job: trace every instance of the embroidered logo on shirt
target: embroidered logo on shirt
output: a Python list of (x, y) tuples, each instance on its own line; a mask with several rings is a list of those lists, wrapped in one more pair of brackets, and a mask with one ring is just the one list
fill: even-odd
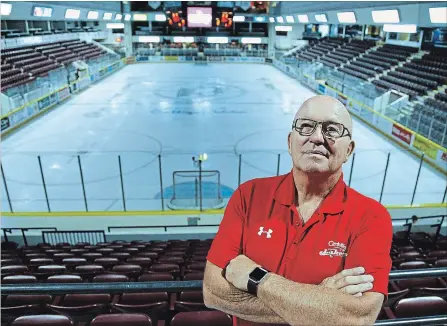
[(331, 258), (335, 256), (340, 257), (345, 257), (349, 254), (345, 253), (346, 251), (346, 245), (340, 242), (330, 241), (328, 243), (329, 248), (327, 248), (319, 252), (320, 257), (321, 256), (328, 256)]
[(261, 226), (259, 229), (258, 235), (260, 236), (264, 233), (266, 234), (266, 238), (270, 238), (273, 236), (271, 235), (273, 231), (272, 229), (267, 230), (269, 231), (264, 231), (264, 227)]

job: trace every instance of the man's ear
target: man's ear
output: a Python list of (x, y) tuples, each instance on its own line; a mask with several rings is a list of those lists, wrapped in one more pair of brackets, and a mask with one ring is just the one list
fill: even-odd
[(290, 155), (292, 154), (291, 147), (291, 136), (292, 134), (293, 133), (289, 132), (288, 137), (288, 151)]
[(349, 158), (352, 154), (354, 151), (355, 147), (355, 143), (352, 139), (350, 143), (350, 145), (349, 143), (347, 154), (344, 162), (346, 163), (349, 159)]

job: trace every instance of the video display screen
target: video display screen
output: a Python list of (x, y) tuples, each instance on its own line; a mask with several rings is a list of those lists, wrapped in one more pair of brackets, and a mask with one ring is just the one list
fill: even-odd
[(187, 10), (187, 25), (188, 27), (197, 28), (208, 28), (212, 27), (212, 19), (213, 21), (212, 12), (212, 8), (208, 7), (188, 7)]

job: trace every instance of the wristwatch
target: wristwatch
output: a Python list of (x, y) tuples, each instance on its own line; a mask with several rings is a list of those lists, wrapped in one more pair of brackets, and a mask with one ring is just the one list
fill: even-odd
[(265, 277), (269, 272), (269, 271), (261, 267), (256, 267), (249, 275), (249, 281), (248, 279), (247, 289), (249, 293), (256, 296), (257, 294), (257, 290), (258, 286), (260, 283)]

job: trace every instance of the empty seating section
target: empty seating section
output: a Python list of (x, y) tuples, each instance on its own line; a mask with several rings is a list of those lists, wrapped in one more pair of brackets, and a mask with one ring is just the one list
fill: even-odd
[(64, 41), (59, 43), (41, 44), (37, 46), (29, 46), (22, 48), (11, 50), (1, 50), (1, 77), (2, 81), (1, 90), (2, 92), (10, 88), (25, 84), (34, 80), (38, 77), (47, 75), (49, 71), (62, 67), (71, 63), (77, 60), (86, 60), (99, 58), (108, 52), (92, 44), (87, 43), (84, 41), (77, 40), (73, 41)]
[(425, 99), (424, 104), (417, 103), (414, 105), (413, 110), (408, 120), (402, 121), (402, 122), (406, 123), (409, 128), (445, 147), (447, 146), (447, 100), (446, 102), (447, 95), (444, 89), (444, 93), (438, 93), (435, 95), (435, 99), (429, 98)]
[[(364, 80), (374, 79), (379, 74), (386, 70), (390, 70), (394, 66), (407, 59), (412, 54), (418, 51), (418, 49), (407, 47), (386, 44), (368, 53), (356, 58), (339, 70)], [(373, 83), (378, 86), (384, 88), (390, 87), (391, 83), (390, 80), (386, 81), (381, 81), (374, 80)]]
[[(126, 282), (145, 282), (187, 280), (203, 280), (206, 258), (212, 240), (190, 240), (188, 241), (153, 241), (149, 242), (137, 241), (130, 242), (118, 241), (93, 245), (86, 243), (80, 243), (73, 245), (62, 243), (52, 246), (45, 244), (20, 248), (15, 250), (2, 250), (1, 275), (3, 284), (35, 283)], [(154, 293), (125, 293), (116, 295), (106, 294), (72, 294), (53, 296), (48, 295), (42, 296), (33, 295), (23, 296), (10, 295), (2, 298), (2, 322), (9, 323), (24, 315), (66, 315), (74, 323), (91, 321), (91, 325), (101, 325), (103, 319), (123, 318), (125, 314), (149, 316), (152, 325), (163, 325), (180, 312), (211, 312), (203, 303), (203, 295), (201, 290), (177, 293), (158, 292)], [(213, 311), (208, 317), (212, 319), (230, 321), (221, 325), (231, 325), (231, 319), (225, 314)], [(181, 320), (187, 317), (178, 317), (177, 325), (183, 325)], [(194, 318), (204, 318), (201, 313)], [(100, 317), (109, 314), (109, 317)]]
[(322, 63), (332, 68), (340, 67), (342, 64), (346, 64), (349, 61), (363, 53), (376, 44), (370, 41), (352, 40), (351, 42), (343, 44), (340, 48), (336, 48), (334, 51), (330, 52), (320, 59)]
[[(52, 246), (43, 243), (18, 249), (2, 250), (1, 275), (3, 284), (57, 283), (142, 282), (203, 280), (207, 253), (213, 241), (205, 240), (134, 241), (130, 242), (116, 241), (96, 244), (80, 243), (73, 245), (62, 243)], [(52, 318), (62, 325), (86, 323), (93, 325), (101, 325), (113, 321), (113, 325), (120, 325), (126, 322), (130, 325), (231, 325), (231, 319), (227, 314), (205, 307), (202, 291), (186, 291), (178, 293), (158, 292), (110, 294), (16, 295), (2, 296), (2, 323), (16, 325), (39, 324), (37, 319)], [(435, 310), (440, 314), (447, 298), (447, 280), (440, 278), (424, 278), (389, 282), (389, 299), (383, 307), (378, 319), (392, 319), (407, 316), (429, 315)], [(447, 266), (447, 237), (440, 235), (435, 244), (433, 236), (423, 233), (413, 233), (397, 232), (394, 236), (390, 255), (393, 261), (393, 269), (414, 269)], [(407, 307), (415, 305), (419, 308), (413, 311)]]
[(398, 67), (393, 71), (389, 72), (379, 80), (374, 82), (377, 86), (389, 89), (396, 89), (413, 97), (426, 95), (428, 91), (434, 90), (443, 84), (447, 84), (447, 66), (446, 55), (442, 56), (437, 53), (439, 52), (431, 52), (433, 53), (426, 54), (420, 58), (415, 58), (409, 62), (405, 62), (402, 67)]
[(312, 62), (319, 59), (345, 43), (345, 41), (338, 39), (322, 39), (324, 40), (314, 42), (310, 42), (309, 44), (302, 48), (298, 50), (295, 54), (298, 60)]

